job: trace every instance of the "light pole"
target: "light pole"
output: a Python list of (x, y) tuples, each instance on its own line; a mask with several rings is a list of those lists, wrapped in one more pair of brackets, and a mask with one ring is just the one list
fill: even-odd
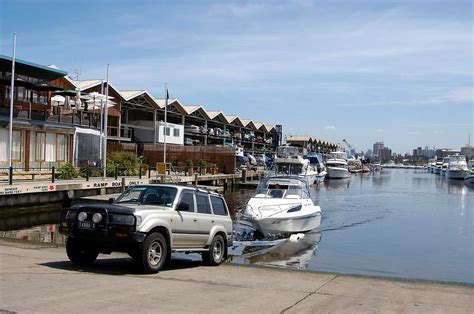
[[(10, 97), (10, 101), (9, 134), (9, 151), (8, 155), (9, 161), (10, 179), (12, 175), (12, 157), (13, 125), (13, 114), (14, 92), (14, 85), (15, 69), (16, 47), (16, 32), (14, 32), (13, 35), (13, 50), (12, 65), (11, 82)], [(12, 184), (11, 179), (10, 180), (9, 184)]]
[(107, 159), (106, 160), (107, 154), (107, 148), (108, 128), (108, 107), (109, 87), (109, 64), (107, 64), (106, 84), (106, 98), (104, 112), (104, 134), (103, 155), (103, 176), (104, 180), (106, 177), (106, 173)]

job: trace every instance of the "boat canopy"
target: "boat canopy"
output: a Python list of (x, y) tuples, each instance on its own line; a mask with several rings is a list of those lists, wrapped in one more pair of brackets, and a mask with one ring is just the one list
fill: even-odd
[(300, 154), (298, 147), (288, 146), (281, 146), (277, 148), (277, 157), (282, 157), (286, 158), (291, 157), (298, 157)]
[(289, 177), (277, 176), (279, 177), (270, 177), (262, 180), (258, 187), (254, 196), (252, 197), (259, 198), (265, 198), (288, 199), (305, 199), (310, 198), (310, 194), (308, 185), (306, 180), (295, 176)]

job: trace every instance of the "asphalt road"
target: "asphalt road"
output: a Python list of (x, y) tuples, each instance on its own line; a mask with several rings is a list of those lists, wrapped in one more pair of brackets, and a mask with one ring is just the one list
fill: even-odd
[(427, 312), (472, 313), (474, 306), (474, 287), (356, 277), (341, 275), (228, 265), (216, 267), (204, 267), (199, 262), (184, 260), (175, 260), (165, 269), (156, 275), (142, 275), (137, 273), (128, 256), (120, 254), (100, 255), (98, 261), (92, 267), (81, 269), (71, 264), (66, 257), (64, 248), (40, 246), (23, 242), (0, 241), (0, 311), (23, 312), (88, 312), (206, 312), (244, 312), (273, 313), (286, 312), (290, 313), (315, 312)]

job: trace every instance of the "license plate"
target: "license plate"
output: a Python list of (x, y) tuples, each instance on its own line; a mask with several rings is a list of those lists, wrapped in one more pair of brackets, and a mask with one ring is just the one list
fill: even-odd
[(91, 222), (79, 222), (78, 227), (81, 229), (95, 229), (95, 224)]

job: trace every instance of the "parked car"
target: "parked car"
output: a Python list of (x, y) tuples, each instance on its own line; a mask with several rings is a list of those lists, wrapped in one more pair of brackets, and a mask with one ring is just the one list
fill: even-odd
[(151, 184), (153, 185), (132, 186), (109, 204), (82, 204), (72, 206), (63, 216), (59, 231), (67, 236), (66, 251), (69, 258), (74, 264), (85, 265), (92, 264), (97, 258), (99, 253), (108, 254), (115, 251), (127, 252), (145, 273), (157, 273), (171, 257), (171, 252), (197, 252), (201, 254), (204, 263), (210, 265), (219, 265), (227, 255), (227, 247), (232, 245), (232, 221), (224, 198), (217, 193), (189, 187), (163, 184)]

